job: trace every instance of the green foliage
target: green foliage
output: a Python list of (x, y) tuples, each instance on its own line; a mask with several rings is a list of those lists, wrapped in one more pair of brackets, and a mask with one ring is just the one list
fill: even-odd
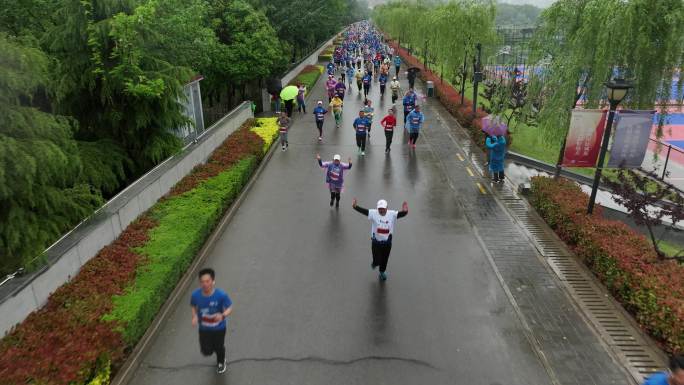
[(428, 58), (431, 64), (437, 63), (444, 68), (444, 77), (453, 81), (462, 71), (464, 59), (472, 60), (476, 42), (486, 47), (493, 46), (497, 41), (494, 25), (496, 10), (494, 1), (452, 0), (442, 3), (431, 4), (427, 2), (403, 0), (390, 2), (389, 4), (376, 7), (373, 13), (373, 20), (381, 29), (400, 42), (402, 46), (409, 46), (415, 53), (416, 49), (424, 59), (426, 47)]
[(122, 321), (124, 338), (130, 345), (140, 338), (164, 301), (188, 266), (208, 235), (220, 218), (225, 209), (237, 196), (257, 163), (257, 159), (251, 156), (242, 160), (228, 170), (204, 182), (186, 193), (170, 198), (156, 205), (151, 214), (160, 224), (149, 232), (150, 240), (136, 251), (149, 259), (137, 273), (134, 284), (128, 288), (125, 294), (114, 298), (114, 307), (112, 312), (104, 319)]
[(105, 197), (112, 197), (126, 180), (126, 175), (128, 175), (133, 167), (131, 159), (127, 156), (125, 151), (115, 142), (111, 140), (104, 139), (94, 142), (90, 142), (78, 141), (78, 147), (83, 168), (82, 173), (81, 180), (96, 189), (102, 192)]
[(540, 27), (535, 34), (533, 45), (533, 62), (541, 64), (544, 69), (542, 75), (531, 78), (531, 94), (537, 95), (542, 108), (539, 115), (539, 124), (547, 142), (557, 143), (564, 138), (568, 128), (571, 108), (576, 105), (579, 90), (586, 98), (586, 106), (592, 108), (600, 105), (605, 96), (604, 82), (608, 80), (616, 73), (634, 81), (634, 88), (623, 103), (624, 107), (639, 109), (650, 109), (662, 102), (669, 102), (674, 71), (681, 67), (684, 48), (684, 3), (678, 0), (651, 1), (647, 0), (559, 0), (543, 12), (540, 18)]
[(669, 352), (681, 351), (684, 345), (684, 266), (671, 259), (662, 262), (647, 239), (633, 230), (623, 223), (602, 218), (600, 206), (592, 216), (586, 214), (588, 196), (573, 182), (562, 178), (558, 179), (539, 177), (533, 177), (531, 203), (543, 218), (589, 267), (623, 305), (634, 314), (639, 324)]
[[(193, 60), (180, 60), (187, 46), (196, 40), (200, 42), (211, 34), (201, 25), (202, 19), (193, 14), (193, 10), (201, 9), (196, 2), (182, 2), (178, 0), (123, 1), (63, 0), (57, 14), (63, 21), (53, 27), (45, 37), (47, 49), (58, 61), (57, 71), (60, 111), (76, 117), (81, 125), (76, 138), (83, 140), (111, 139), (121, 146), (135, 162), (136, 174), (140, 174), (179, 149), (180, 143), (168, 130), (187, 123), (177, 99), (183, 95), (181, 86), (194, 75), (188, 66)], [(190, 55), (198, 56), (198, 48), (190, 51)], [(175, 25), (175, 30), (168, 26)]]
[(536, 25), (538, 19), (542, 9), (529, 4), (512, 4), (500, 2), (496, 4), (496, 26), (532, 26)]
[(39, 49), (31, 47), (26, 40), (14, 39), (0, 34), (0, 51), (4, 53), (0, 65), (0, 128), (0, 219), (0, 274), (16, 269), (43, 252), (44, 248), (94, 210), (102, 201), (99, 194), (86, 185), (80, 184), (82, 166), (73, 133), (76, 127), (75, 121), (65, 117), (44, 112), (33, 106), (34, 100), (44, 96), (47, 79), (48, 60)]

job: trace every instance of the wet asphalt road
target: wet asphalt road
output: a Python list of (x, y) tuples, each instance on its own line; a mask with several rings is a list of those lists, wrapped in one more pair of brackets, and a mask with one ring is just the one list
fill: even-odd
[[(343, 126), (335, 129), (332, 115), (326, 118), (323, 143), (319, 144), (312, 114), (296, 116), (286, 153), (278, 148), (204, 264), (217, 270), (217, 285), (226, 289), (235, 304), (227, 338), (229, 369), (223, 376), (215, 373), (214, 358), (202, 357), (199, 351), (197, 332), (190, 324), (189, 289), (167, 319), (136, 372), (132, 385), (236, 384), (460, 384), (543, 385), (551, 382), (526, 338), (515, 313), (459, 204), (459, 196), (450, 186), (429, 145), (419, 139), (417, 150), (409, 151), (399, 128), (389, 157), (384, 154), (384, 136), (378, 123), (392, 101), (388, 93), (381, 104), (377, 82), (370, 94), (377, 112), (370, 144), (364, 159), (357, 155), (351, 122), (358, 114), (362, 99), (355, 90), (345, 98)], [(409, 202), (409, 215), (398, 221), (388, 268), (389, 281), (381, 284), (370, 267), (369, 221), (350, 207), (353, 196), (365, 207), (373, 206), (380, 197), (388, 200), (391, 208), (399, 209), (403, 200)], [(345, 174), (346, 183), (340, 210), (331, 209), (323, 172), (314, 159), (318, 151), (325, 160), (338, 152), (345, 161), (351, 155), (354, 167)], [(323, 81), (319, 81), (308, 102), (310, 110), (317, 99), (324, 98)], [(431, 124), (428, 111), (425, 124)]]

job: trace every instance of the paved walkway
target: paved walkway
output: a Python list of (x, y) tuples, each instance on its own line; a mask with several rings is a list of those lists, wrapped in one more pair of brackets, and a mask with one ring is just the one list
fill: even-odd
[[(463, 162), (453, 155), (468, 141), (454, 137), (437, 101), (427, 100), (427, 128), (414, 153), (407, 150), (405, 137), (398, 133), (389, 156), (384, 155), (384, 137), (376, 122), (366, 158), (357, 157), (351, 124), (362, 103), (356, 89), (345, 99), (344, 126), (336, 130), (331, 116), (326, 120), (323, 144), (319, 144), (312, 115), (297, 117), (290, 134), (290, 149), (283, 153), (278, 148), (204, 264), (216, 268), (218, 285), (226, 289), (234, 301), (235, 311), (229, 322), (229, 373), (216, 375), (213, 359), (200, 356), (196, 331), (190, 326), (189, 289), (169, 316), (135, 374), (133, 384), (147, 385), (226, 384), (499, 384), (504, 385), (587, 384), (625, 384), (626, 379), (570, 304), (567, 298), (491, 194), (482, 194)], [(365, 208), (384, 197), (394, 209), (405, 199), (410, 203), (409, 216), (399, 220), (388, 270), (390, 280), (381, 284), (370, 267), (369, 222), (350, 208), (354, 195)], [(314, 159), (317, 152), (327, 159), (335, 153), (354, 159), (339, 211), (329, 208), (324, 175)], [(380, 118), (391, 102), (388, 94), (382, 103), (377, 85), (370, 94)], [(310, 107), (324, 94), (320, 80), (309, 100)], [(512, 304), (510, 292), (519, 305)]]

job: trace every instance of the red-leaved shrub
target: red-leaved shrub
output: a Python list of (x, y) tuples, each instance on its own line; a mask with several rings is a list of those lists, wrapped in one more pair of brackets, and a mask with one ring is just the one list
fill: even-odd
[(592, 216), (586, 214), (588, 198), (577, 185), (569, 180), (535, 177), (532, 181), (532, 204), (544, 219), (587, 265), (635, 318), (641, 326), (670, 353), (684, 350), (684, 266), (673, 260), (660, 261), (648, 240), (622, 222), (604, 219), (599, 206)]

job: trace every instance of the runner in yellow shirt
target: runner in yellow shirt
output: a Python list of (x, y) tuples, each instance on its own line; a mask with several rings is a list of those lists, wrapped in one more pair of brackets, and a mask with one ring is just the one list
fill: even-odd
[(338, 96), (336, 94), (331, 101), (329, 105), (333, 112), (335, 120), (336, 126), (337, 128), (338, 126), (339, 128), (342, 117), (343, 100)]

